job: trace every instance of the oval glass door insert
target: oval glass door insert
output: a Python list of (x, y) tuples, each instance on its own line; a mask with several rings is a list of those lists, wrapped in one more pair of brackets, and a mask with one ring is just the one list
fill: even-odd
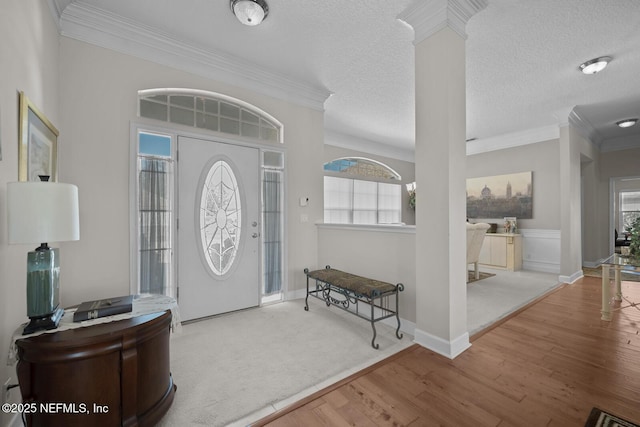
[(211, 167), (203, 184), (200, 206), (200, 235), (204, 257), (213, 273), (218, 276), (224, 275), (231, 268), (236, 257), (239, 245), (241, 232), (241, 207), (240, 194), (236, 177), (230, 165), (223, 160), (217, 160)]

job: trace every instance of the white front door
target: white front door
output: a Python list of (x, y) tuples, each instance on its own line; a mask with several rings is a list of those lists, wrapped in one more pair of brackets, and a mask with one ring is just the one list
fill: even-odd
[(259, 181), (259, 149), (193, 138), (178, 137), (178, 272), (179, 304), (182, 320), (190, 320), (259, 305), (260, 292), (259, 259), (260, 238)]

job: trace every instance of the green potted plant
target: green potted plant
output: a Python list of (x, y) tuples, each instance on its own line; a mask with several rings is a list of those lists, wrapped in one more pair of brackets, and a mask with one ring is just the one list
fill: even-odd
[(632, 257), (636, 258), (640, 258), (640, 217), (637, 217), (632, 223), (631, 227), (627, 230), (630, 232), (629, 240), (630, 238), (629, 252)]
[(416, 198), (416, 194), (415, 189), (409, 191), (409, 206), (411, 209), (415, 209)]

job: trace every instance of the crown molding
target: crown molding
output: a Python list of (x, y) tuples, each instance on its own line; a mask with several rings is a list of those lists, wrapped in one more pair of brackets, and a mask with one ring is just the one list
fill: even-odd
[(464, 39), (467, 39), (466, 29), (466, 25), (470, 18), (477, 13), (486, 8), (488, 4), (488, 0), (419, 0), (396, 17), (406, 23), (414, 29), (414, 45), (418, 44), (445, 27), (449, 27)]
[(569, 114), (568, 119), (569, 122), (579, 134), (592, 143), (597, 149), (602, 150), (602, 144), (604, 140), (600, 133), (594, 128), (592, 124), (578, 113), (576, 112), (574, 107)]
[(60, 21), (61, 16), (64, 10), (73, 0), (47, 0), (47, 2), (55, 24), (59, 31), (61, 30)]
[[(252, 63), (239, 57), (204, 49), (174, 38), (170, 35), (120, 16), (100, 9), (86, 3), (75, 1), (66, 6), (60, 16), (60, 35), (126, 54), (225, 83), (240, 87), (320, 111), (324, 111), (324, 103), (331, 94), (326, 88), (318, 87), (280, 74)], [(57, 0), (52, 0), (55, 6)]]
[(569, 115), (569, 121), (578, 132), (586, 139), (590, 142), (601, 152), (608, 152), (640, 148), (640, 132), (619, 137), (606, 139), (595, 129), (591, 123), (574, 110), (573, 109)]
[(467, 155), (472, 155), (476, 154), (521, 146), (554, 139), (559, 139), (560, 135), (560, 127), (557, 125), (552, 125), (548, 126), (518, 132), (500, 135), (492, 137), (479, 139), (467, 142)]

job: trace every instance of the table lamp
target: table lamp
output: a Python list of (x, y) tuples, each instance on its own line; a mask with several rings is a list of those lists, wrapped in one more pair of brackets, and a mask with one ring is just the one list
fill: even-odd
[(24, 329), (23, 334), (28, 334), (44, 329), (56, 329), (64, 312), (59, 306), (59, 276), (60, 272), (58, 248), (50, 248), (47, 242), (57, 242), (79, 240), (78, 188), (74, 185), (50, 182), (15, 182), (7, 184), (8, 228), (9, 244), (41, 243), (39, 247), (27, 254), (27, 312), (30, 322)]

